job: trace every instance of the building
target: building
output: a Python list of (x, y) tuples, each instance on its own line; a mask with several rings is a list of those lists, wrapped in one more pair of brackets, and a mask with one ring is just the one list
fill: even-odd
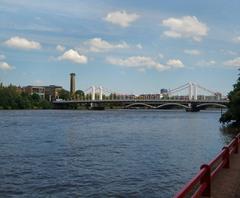
[(21, 94), (23, 92), (23, 88), (21, 86), (17, 86), (19, 87), (16, 87), (16, 90), (18, 94)]
[(218, 92), (216, 93), (215, 94), (216, 100), (221, 100), (222, 98), (222, 94)]
[(168, 98), (169, 96), (168, 90), (164, 88), (160, 90), (160, 98)]
[(62, 86), (50, 85), (48, 86), (43, 87), (45, 88), (45, 98), (49, 100), (49, 101), (53, 101), (54, 100), (59, 99), (59, 95), (61, 90), (63, 89)]
[(163, 89), (160, 90), (160, 93), (163, 94), (168, 94), (168, 90), (163, 88)]
[(35, 94), (39, 95), (41, 99), (46, 99), (50, 101), (51, 101), (55, 100), (59, 98), (59, 94), (60, 92), (63, 88), (60, 86), (53, 85), (45, 86), (36, 86), (28, 85), (30, 86), (23, 87), (22, 90), (23, 92), (28, 94), (30, 95)]
[(160, 94), (142, 94), (138, 96), (138, 99), (149, 100), (153, 100), (162, 98), (160, 96)]
[(30, 86), (23, 87), (23, 92), (24, 92), (30, 95), (35, 94), (39, 95), (41, 99), (45, 99), (45, 87), (43, 86), (34, 86), (28, 85)]

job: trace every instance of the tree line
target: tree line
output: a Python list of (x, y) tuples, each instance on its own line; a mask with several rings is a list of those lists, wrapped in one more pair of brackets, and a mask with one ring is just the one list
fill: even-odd
[(17, 87), (13, 85), (5, 86), (4, 87), (2, 83), (0, 85), (0, 109), (48, 109), (52, 108), (52, 106), (50, 102), (44, 99), (41, 99), (39, 95), (37, 94), (33, 94), (31, 95), (23, 92)]
[[(43, 99), (37, 94), (36, 93), (30, 94), (27, 93), (22, 91), (21, 88), (11, 84), (7, 86), (4, 86), (1, 82), (0, 85), (0, 109), (52, 109), (53, 107), (51, 102), (45, 99)], [(61, 89), (58, 94), (60, 99), (67, 100), (86, 97), (83, 91), (81, 90), (77, 90), (73, 96), (70, 95), (70, 92), (64, 89)]]

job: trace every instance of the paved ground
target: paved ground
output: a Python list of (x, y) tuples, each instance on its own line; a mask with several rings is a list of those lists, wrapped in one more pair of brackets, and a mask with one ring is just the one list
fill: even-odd
[(240, 153), (238, 154), (234, 154), (231, 156), (230, 163), (230, 168), (228, 169), (222, 169), (216, 176), (213, 181), (212, 186), (212, 194), (211, 198), (240, 198)]

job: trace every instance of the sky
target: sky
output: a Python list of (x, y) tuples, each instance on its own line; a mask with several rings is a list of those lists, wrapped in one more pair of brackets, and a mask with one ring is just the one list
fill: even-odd
[(137, 94), (144, 93), (158, 93), (161, 88), (172, 89), (188, 82), (193, 82), (212, 90), (227, 94), (231, 89), (238, 76), (238, 69), (240, 65), (240, 14), (239, 10), (240, 0), (231, 0), (231, 2), (223, 0), (204, 0), (200, 1), (194, 0), (157, 0), (101, 0), (50, 0), (0, 0), (0, 82), (6, 85), (10, 83), (23, 86), (30, 85), (60, 85), (69, 91), (69, 73), (76, 72), (77, 89), (85, 90), (93, 85), (98, 86), (121, 93)]

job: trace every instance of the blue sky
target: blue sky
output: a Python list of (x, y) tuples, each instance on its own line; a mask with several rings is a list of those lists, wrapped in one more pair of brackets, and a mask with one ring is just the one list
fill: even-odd
[(69, 90), (69, 73), (75, 72), (77, 76), (77, 88), (84, 90), (93, 85), (100, 85), (108, 89), (123, 93), (157, 93), (162, 88), (173, 88), (191, 81), (213, 90), (219, 91), (225, 94), (229, 92), (237, 78), (238, 70), (240, 66), (240, 31), (239, 14), (240, 1), (206, 0), (201, 1), (189, 0), (172, 0), (168, 1), (162, 0), (125, 0), (119, 1), (115, 0), (89, 0), (85, 1), (69, 0), (43, 0), (39, 1), (33, 0), (0, 0), (0, 80), (5, 84), (12, 83), (18, 85), (46, 85), (53, 84), (60, 85)]

